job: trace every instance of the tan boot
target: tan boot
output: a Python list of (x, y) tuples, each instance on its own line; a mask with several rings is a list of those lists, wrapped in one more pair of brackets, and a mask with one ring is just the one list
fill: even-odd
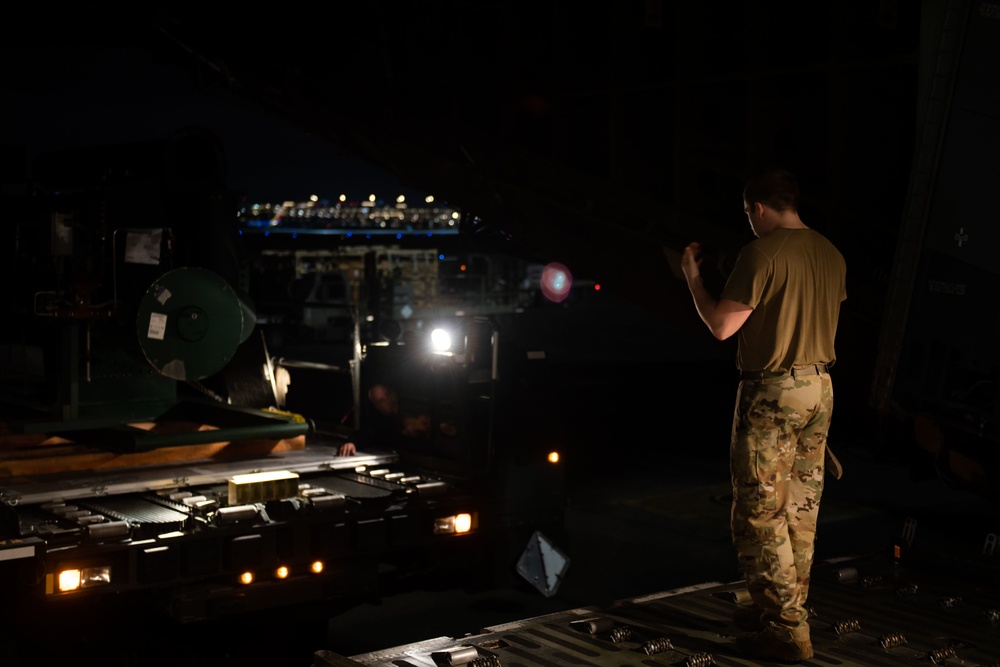
[(759, 631), (766, 627), (766, 622), (763, 618), (763, 610), (760, 606), (751, 603), (738, 605), (732, 615), (732, 619), (735, 625), (742, 630), (747, 631)]
[(797, 662), (813, 658), (814, 652), (809, 635), (808, 625), (793, 629), (783, 627), (769, 621), (762, 630), (740, 634), (736, 638), (736, 645), (739, 651), (748, 656), (787, 662)]

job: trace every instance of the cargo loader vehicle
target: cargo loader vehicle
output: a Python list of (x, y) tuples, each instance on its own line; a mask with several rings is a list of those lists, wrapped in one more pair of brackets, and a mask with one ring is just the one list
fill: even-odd
[[(386, 573), (439, 572), (453, 579), (515, 574), (519, 557), (538, 558), (539, 536), (558, 532), (562, 514), (563, 464), (556, 455), (558, 441), (500, 425), (499, 411), (530, 410), (539, 387), (525, 386), (525, 378), (544, 378), (542, 354), (507, 344), (503, 314), (456, 310), (434, 322), (452, 328), (451, 350), (424, 348), (432, 327), (407, 332), (380, 311), (377, 292), (346, 305), (354, 324), (338, 342), (346, 354), (332, 358), (276, 356), (268, 346), (268, 304), (257, 307), (250, 269), (221, 178), (187, 169), (178, 156), (192, 150), (203, 156), (214, 146), (205, 136), (182, 134), (165, 143), (105, 147), (85, 156), (61, 152), (39, 161), (33, 181), (11, 205), (19, 214), (16, 245), (3, 261), (8, 294), (0, 339), (0, 582), (7, 610), (20, 617), (47, 613), (81, 600), (141, 598), (182, 622), (308, 601), (377, 593)], [(381, 424), (368, 395), (374, 383), (393, 385), (401, 408), (420, 410), (421, 432), (405, 434)], [(349, 455), (340, 450), (347, 441), (357, 446)]]

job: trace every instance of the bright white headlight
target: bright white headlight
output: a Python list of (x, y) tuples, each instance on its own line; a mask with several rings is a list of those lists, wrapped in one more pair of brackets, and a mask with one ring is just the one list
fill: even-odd
[(451, 347), (451, 339), (450, 335), (445, 329), (438, 328), (431, 331), (431, 347), (433, 352), (447, 352)]

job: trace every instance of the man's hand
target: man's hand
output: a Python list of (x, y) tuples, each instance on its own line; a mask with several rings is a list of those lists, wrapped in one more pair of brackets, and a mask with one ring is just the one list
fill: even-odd
[(340, 456), (352, 456), (356, 454), (356, 448), (355, 443), (351, 442), (344, 442), (340, 447), (338, 452)]
[(703, 259), (699, 256), (701, 249), (700, 243), (692, 242), (684, 250), (681, 262), (682, 268), (699, 316), (717, 339), (724, 340), (733, 335), (747, 320), (752, 310), (749, 306), (729, 299), (717, 299), (708, 292), (700, 276), (700, 265)]
[(700, 276), (700, 267), (702, 260), (700, 256), (701, 250), (701, 245), (697, 242), (692, 242), (686, 246), (683, 252), (681, 260), (681, 267), (684, 274), (685, 278), (689, 284)]
[(431, 427), (430, 417), (426, 415), (420, 415), (416, 417), (407, 417), (403, 418), (403, 424), (402, 433), (407, 436), (414, 437), (427, 437), (430, 435)]

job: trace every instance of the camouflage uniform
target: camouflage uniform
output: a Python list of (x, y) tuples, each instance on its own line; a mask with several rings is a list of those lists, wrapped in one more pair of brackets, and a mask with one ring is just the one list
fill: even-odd
[(764, 610), (765, 618), (791, 630), (806, 630), (806, 607), (818, 514), (824, 481), (824, 456), (833, 407), (833, 389), (829, 373), (812, 370), (772, 377), (744, 378), (739, 385), (733, 422), (730, 457), (733, 492), (731, 524), (734, 545), (752, 600)]
[(734, 494), (731, 525), (739, 565), (753, 601), (764, 611), (763, 618), (779, 626), (769, 631), (773, 637), (809, 642), (806, 606), (820, 500), (824, 482), (826, 443), (833, 407), (833, 387), (827, 368), (837, 362), (834, 344), (841, 302), (846, 298), (846, 265), (842, 255), (826, 238), (809, 228), (776, 228), (746, 245), (739, 254), (721, 296), (754, 309), (738, 332), (737, 366), (742, 373), (734, 417), (731, 445), (731, 471)]
[[(755, 236), (739, 252), (717, 302), (708, 292), (700, 275), (700, 243), (687, 245), (680, 263), (700, 317), (718, 339), (737, 337), (737, 368), (742, 372), (733, 419), (730, 454), (733, 494), (731, 530), (739, 565), (753, 603), (734, 610), (733, 622), (746, 632), (736, 635), (736, 648), (745, 655), (796, 662), (813, 657), (806, 606), (820, 503), (826, 470), (827, 438), (832, 415), (833, 389), (828, 369), (836, 363), (835, 341), (841, 304), (846, 298), (846, 261), (837, 248), (820, 233), (804, 225), (797, 212), (799, 188), (794, 175), (779, 169), (768, 169), (749, 181), (743, 190), (744, 210)], [(831, 457), (830, 472), (839, 477), (839, 464)]]

